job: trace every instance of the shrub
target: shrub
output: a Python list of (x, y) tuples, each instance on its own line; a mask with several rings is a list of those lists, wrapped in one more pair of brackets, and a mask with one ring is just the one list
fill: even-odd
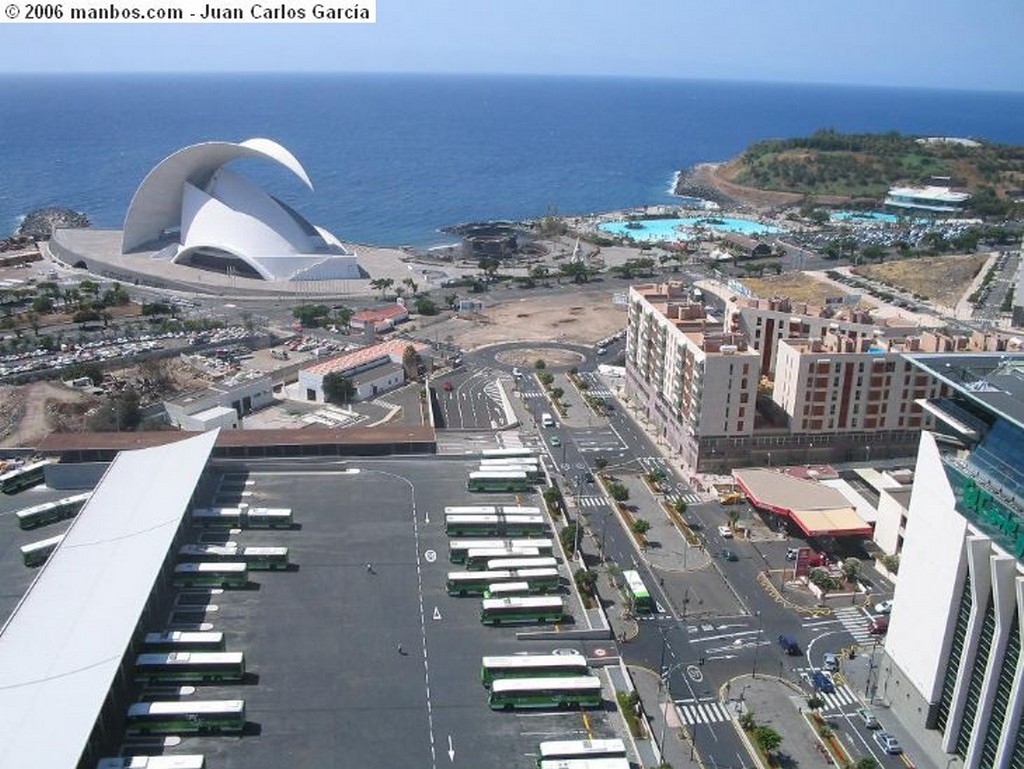
[(542, 370), (546, 368), (546, 362), (542, 359), (537, 359), (534, 364), (534, 368), (538, 370)]
[(638, 518), (633, 521), (632, 528), (634, 532), (642, 536), (646, 534), (646, 532), (650, 530), (652, 524), (647, 520), (642, 518)]

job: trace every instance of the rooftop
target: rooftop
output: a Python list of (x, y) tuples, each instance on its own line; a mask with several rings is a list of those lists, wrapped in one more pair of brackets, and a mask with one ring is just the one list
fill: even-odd
[(310, 373), (324, 375), (337, 372), (343, 372), (369, 364), (378, 359), (387, 357), (394, 361), (400, 361), (406, 348), (410, 345), (420, 354), (430, 349), (428, 345), (403, 339), (393, 339), (341, 355), (313, 365), (304, 370)]
[(949, 187), (933, 186), (909, 187), (891, 187), (888, 192), (889, 197), (904, 197), (940, 203), (949, 203), (953, 204), (966, 202), (972, 196), (967, 192), (953, 192)]
[(216, 430), (171, 445), (123, 453), (112, 463), (59, 546), (54, 551), (0, 633), (0, 715), (6, 727), (0, 735), (0, 752), (7, 766), (73, 767), (78, 764), (178, 528), (216, 439)]
[(907, 359), (915, 366), (949, 385), (968, 400), (1024, 429), (1024, 353), (983, 353), (973, 354), (961, 353), (957, 354), (930, 354), (908, 355)]
[(374, 308), (361, 310), (353, 314), (352, 320), (367, 322), (378, 322), (399, 317), (403, 317), (408, 315), (408, 310), (405, 306), (397, 304), (383, 308)]

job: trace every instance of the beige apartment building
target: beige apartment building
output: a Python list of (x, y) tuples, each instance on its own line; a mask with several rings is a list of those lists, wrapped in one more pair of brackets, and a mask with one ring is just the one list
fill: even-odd
[(676, 453), (685, 469), (717, 472), (748, 465), (864, 460), (914, 455), (921, 430), (933, 427), (933, 416), (921, 405), (946, 395), (943, 383), (915, 368), (904, 358), (905, 354), (1012, 351), (1016, 341), (996, 334), (951, 335), (936, 331), (873, 323), (870, 312), (848, 308), (818, 308), (780, 298), (760, 299), (725, 293), (722, 320), (714, 319), (685, 283), (635, 285), (630, 289), (625, 384), (630, 401)]

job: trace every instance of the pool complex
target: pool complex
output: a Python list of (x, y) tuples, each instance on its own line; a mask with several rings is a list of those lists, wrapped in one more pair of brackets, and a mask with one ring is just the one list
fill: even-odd
[(900, 216), (895, 214), (877, 211), (856, 211), (840, 210), (830, 213), (830, 221), (835, 222), (862, 223), (896, 223), (900, 221), (909, 221), (917, 223), (931, 223), (931, 220), (917, 217)]
[(698, 227), (704, 227), (721, 232), (740, 233), (746, 235), (773, 234), (785, 232), (782, 228), (747, 219), (732, 217), (702, 217), (695, 216), (660, 219), (653, 219), (629, 221), (623, 220), (604, 222), (598, 225), (599, 229), (610, 234), (630, 237), (635, 240), (650, 241), (667, 241), (690, 238)]

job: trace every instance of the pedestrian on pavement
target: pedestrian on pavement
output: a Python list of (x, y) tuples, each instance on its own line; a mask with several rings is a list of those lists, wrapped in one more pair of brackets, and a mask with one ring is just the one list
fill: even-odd
[(366, 569), (367, 573), (374, 573), (374, 571), (371, 563), (367, 561), (366, 565)]
[(401, 643), (399, 643), (397, 647), (398, 654), (404, 656), (405, 652), (404, 651)]

